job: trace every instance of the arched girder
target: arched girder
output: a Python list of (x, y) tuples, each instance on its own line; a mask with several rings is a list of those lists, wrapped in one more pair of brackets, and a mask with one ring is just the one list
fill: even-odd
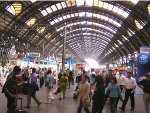
[[(41, 21), (39, 24), (43, 24), (44, 22), (42, 23)], [(58, 14), (57, 11), (55, 12), (56, 13)], [(47, 20), (43, 20), (47, 22)], [(60, 14), (62, 15), (62, 12)], [(54, 15), (52, 16), (53, 17)], [(43, 18), (44, 19), (45, 17)], [(115, 15), (115, 16), (117, 16)], [(52, 18), (50, 17), (50, 18)], [(61, 10), (62, 11), (62, 10)], [(98, 11), (99, 12), (99, 11)], [(48, 17), (49, 18), (49, 17)]]
[[(121, 53), (122, 50), (119, 48), (117, 48), (121, 50), (119, 50), (116, 52), (121, 56), (123, 56), (122, 51)], [(113, 45), (112, 44), (114, 43), (107, 45), (107, 47), (111, 48)], [(62, 36), (61, 40), (60, 40), (60, 36), (58, 40), (59, 41), (61, 41), (63, 38)], [(98, 38), (99, 38), (99, 37), (98, 36)], [(58, 47), (59, 47), (59, 46), (58, 45)], [(109, 47), (109, 46), (110, 46), (111, 47)]]
[[(46, 31), (44, 33), (46, 35), (50, 30), (51, 32), (57, 32), (55, 29), (52, 28), (51, 29), (46, 29)], [(66, 21), (71, 23), (72, 21), (76, 20), (76, 19), (67, 19)], [(107, 23), (105, 23), (105, 21), (102, 21), (102, 23), (106, 24), (108, 26)], [(81, 19), (85, 19), (88, 20), (89, 18), (81, 18)], [(97, 21), (101, 22), (98, 19)], [(61, 26), (61, 23), (59, 25)], [(94, 27), (91, 25), (91, 27)], [(63, 25), (64, 23), (62, 23)], [(115, 26), (113, 26), (115, 28)], [(42, 36), (41, 38), (43, 38)], [(116, 29), (118, 29), (116, 28)], [(59, 34), (59, 32), (58, 33)], [(77, 19), (78, 20), (78, 19)], [(97, 26), (98, 27), (98, 26)], [(36, 35), (36, 34), (35, 34)], [(30, 36), (29, 36), (30, 37)], [(40, 39), (39, 39), (40, 40)]]

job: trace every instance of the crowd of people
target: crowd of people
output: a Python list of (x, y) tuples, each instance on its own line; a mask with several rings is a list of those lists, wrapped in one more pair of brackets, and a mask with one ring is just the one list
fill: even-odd
[[(87, 72), (83, 70), (81, 73), (77, 73), (73, 71), (69, 70), (67, 70), (64, 72), (60, 71), (58, 74), (58, 82), (57, 87), (55, 91), (52, 91), (54, 83), (57, 83), (54, 79), (54, 74), (51, 69), (48, 69), (44, 68), (36, 70), (36, 68), (32, 68), (30, 72), (29, 66), (21, 70), (22, 69), (18, 66), (14, 66), (13, 70), (7, 77), (7, 79), (2, 89), (2, 93), (4, 93), (7, 99), (7, 109), (8, 107), (7, 113), (12, 113), (15, 111), (16, 107), (15, 100), (17, 97), (17, 93), (19, 93), (21, 88), (21, 93), (23, 93), (27, 95), (27, 101), (26, 108), (30, 108), (31, 106), (31, 97), (34, 99), (37, 104), (38, 107), (42, 104), (36, 96), (36, 93), (39, 89), (39, 87), (42, 88), (44, 84), (46, 88), (46, 96), (45, 103), (49, 104), (53, 102), (54, 98), (54, 94), (58, 94), (60, 100), (65, 99), (66, 97), (66, 91), (68, 87), (68, 90), (72, 84), (73, 86), (76, 82), (76, 90), (75, 88), (76, 96), (76, 101), (78, 106), (77, 109), (77, 113), (81, 113), (83, 107), (86, 113), (102, 113), (105, 104), (109, 104), (111, 113), (115, 113), (117, 109), (116, 110), (118, 103), (119, 99), (122, 103), (122, 106), (119, 107), (121, 111), (124, 111), (129, 98), (130, 96), (131, 104), (131, 109), (129, 110), (133, 111), (135, 107), (135, 100), (134, 95), (136, 86), (139, 85), (139, 87), (143, 89), (144, 93), (143, 98), (145, 106), (145, 109), (146, 113), (150, 113), (149, 110), (148, 106), (150, 101), (150, 74), (147, 74), (147, 78), (137, 83), (131, 72), (127, 72), (127, 74), (125, 77), (122, 73), (122, 69), (118, 71), (114, 74), (112, 70), (109, 70), (107, 74), (107, 71), (95, 72), (93, 68), (90, 73)], [(38, 79), (39, 79), (40, 84), (38, 88), (37, 78)], [(92, 106), (91, 112), (88, 106)]]

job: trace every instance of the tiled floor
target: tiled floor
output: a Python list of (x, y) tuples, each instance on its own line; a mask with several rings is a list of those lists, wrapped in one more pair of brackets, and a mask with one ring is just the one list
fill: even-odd
[[(56, 98), (53, 103), (54, 104), (48, 104), (42, 103), (40, 107), (38, 108), (36, 103), (32, 100), (31, 107), (32, 108), (28, 109), (25, 110), (29, 112), (27, 113), (76, 113), (77, 108), (76, 101), (75, 102), (72, 98), (73, 92), (73, 88), (74, 90), (73, 85), (71, 89), (67, 89), (66, 98), (65, 100), (61, 100), (61, 102), (58, 98), (58, 96), (56, 96)], [(135, 97), (136, 106), (134, 111), (130, 111), (129, 108), (130, 110), (130, 100), (128, 103), (126, 107), (126, 110), (123, 112), (118, 109), (116, 113), (144, 113), (144, 107), (142, 97), (142, 95), (136, 95)], [(0, 93), (0, 113), (6, 113), (7, 108), (6, 107), (6, 99), (4, 95)], [(40, 101), (43, 102), (46, 100), (45, 95), (45, 89), (44, 87), (37, 92), (37, 96)], [(109, 108), (109, 106), (105, 106), (104, 111), (103, 109), (103, 113), (110, 113)], [(25, 106), (26, 102), (26, 96), (24, 95), (18, 95), (22, 97), (23, 97), (23, 106)], [(118, 107), (122, 104), (121, 103), (120, 101)], [(138, 87), (137, 90), (139, 90)], [(1, 92), (1, 87), (0, 90)], [(84, 113), (84, 111), (82, 112)]]

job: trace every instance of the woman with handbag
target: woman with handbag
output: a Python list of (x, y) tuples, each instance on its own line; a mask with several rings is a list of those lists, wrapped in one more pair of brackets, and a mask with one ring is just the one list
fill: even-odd
[(86, 113), (90, 113), (89, 109), (88, 108), (90, 105), (89, 95), (90, 91), (90, 84), (88, 82), (88, 76), (86, 75), (82, 75), (81, 82), (80, 81), (79, 86), (77, 90), (78, 94), (78, 96), (77, 100), (78, 106), (77, 113), (81, 113), (82, 109), (83, 106)]
[(98, 77), (97, 75), (95, 81), (96, 83), (94, 89), (94, 94), (92, 100), (93, 100), (92, 107), (92, 113), (102, 113), (103, 108), (105, 103), (105, 91), (104, 80), (102, 76), (98, 75)]
[(30, 83), (28, 93), (27, 99), (27, 103), (26, 108), (30, 108), (31, 98), (32, 97), (38, 105), (38, 108), (40, 106), (41, 102), (40, 103), (36, 96), (36, 91), (38, 91), (37, 80), (36, 69), (34, 68), (32, 68), (32, 72), (30, 76)]

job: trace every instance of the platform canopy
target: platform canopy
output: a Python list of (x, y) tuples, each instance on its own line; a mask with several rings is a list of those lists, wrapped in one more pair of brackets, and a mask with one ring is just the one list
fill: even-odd
[(39, 52), (45, 57), (53, 54), (57, 55), (62, 53), (64, 33), (64, 27), (67, 27), (67, 38), (66, 51), (70, 53), (80, 59), (83, 60), (87, 58), (90, 58), (98, 60), (102, 63), (107, 62), (112, 59), (118, 59), (121, 57), (126, 56), (135, 52), (135, 51), (139, 51), (139, 47), (143, 45), (147, 46), (150, 45), (150, 1), (128, 0), (124, 1), (94, 0), (83, 0), (43, 1), (32, 1), (6, 1), (0, 2), (0, 47), (4, 52), (1, 54), (9, 52), (10, 48), (15, 45), (16, 51), (21, 52)]

